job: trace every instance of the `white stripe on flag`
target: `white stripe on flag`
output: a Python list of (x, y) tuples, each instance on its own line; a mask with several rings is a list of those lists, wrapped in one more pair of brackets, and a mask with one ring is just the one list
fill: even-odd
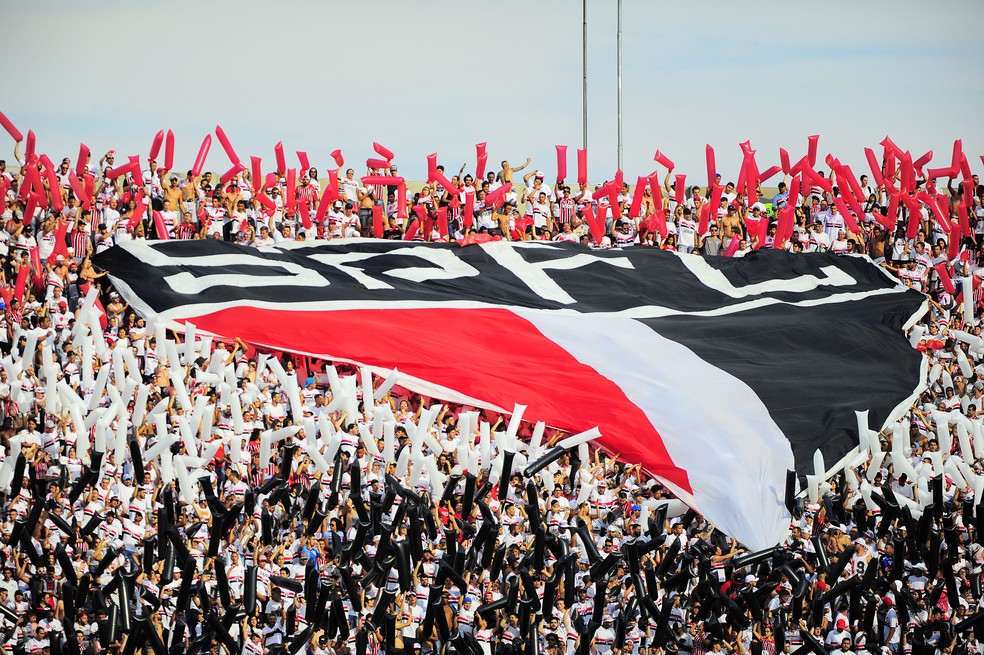
[[(664, 445), (676, 465), (686, 470), (693, 490), (693, 497), (676, 488), (672, 490), (728, 535), (732, 535), (753, 550), (771, 547), (783, 540), (789, 532), (790, 518), (784, 504), (786, 471), (795, 467), (791, 446), (753, 390), (741, 380), (701, 359), (687, 347), (664, 337), (637, 320), (587, 316), (575, 317), (520, 310), (516, 311), (534, 324), (543, 334), (620, 387), (631, 402), (640, 407), (663, 438)], [(741, 507), (740, 513), (733, 512), (736, 505)]]

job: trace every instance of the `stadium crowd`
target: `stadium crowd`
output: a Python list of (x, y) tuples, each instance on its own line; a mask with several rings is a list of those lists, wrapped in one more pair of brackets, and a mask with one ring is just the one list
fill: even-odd
[[(64, 159), (53, 171), (16, 151), (17, 173), (0, 163), (5, 204), (0, 235), (2, 465), (0, 471), (0, 640), (6, 653), (336, 653), (405, 653), (661, 655), (665, 653), (984, 653), (980, 640), (984, 513), (977, 507), (984, 485), (984, 356), (978, 286), (984, 275), (984, 188), (973, 178), (972, 207), (960, 187), (941, 193), (928, 176), (917, 179), (908, 202), (893, 203), (893, 190), (860, 177), (862, 215), (844, 217), (836, 175), (791, 196), (787, 177), (770, 200), (756, 184), (677, 188), (667, 176), (641, 190), (549, 182), (530, 161), (475, 179), (462, 168), (447, 187), (430, 182), (414, 193), (399, 185), (363, 183), (353, 169), (267, 176), (257, 187), (246, 169), (221, 182), (216, 174), (179, 174), (157, 166), (116, 176), (116, 152), (83, 163)], [(593, 247), (650, 246), (692, 255), (743, 255), (759, 247), (866, 254), (930, 298), (930, 309), (910, 338), (929, 361), (931, 384), (901, 423), (871, 438), (870, 457), (839, 473), (796, 506), (789, 538), (772, 551), (751, 554), (684, 506), (635, 465), (586, 446), (560, 448), (561, 432), (421, 396), (379, 380), (366, 382), (355, 368), (258, 350), (235, 338), (183, 337), (148, 323), (123, 301), (88, 258), (124, 240), (218, 238), (259, 247), (289, 240), (372, 236), (454, 241), (474, 232), (515, 239), (569, 240)], [(367, 170), (367, 176), (397, 176), (392, 166)], [(897, 229), (886, 225), (889, 208), (902, 212)], [(791, 218), (789, 239), (781, 239), (784, 209)], [(973, 303), (957, 299), (972, 279)], [(962, 202), (970, 230), (961, 230)]]

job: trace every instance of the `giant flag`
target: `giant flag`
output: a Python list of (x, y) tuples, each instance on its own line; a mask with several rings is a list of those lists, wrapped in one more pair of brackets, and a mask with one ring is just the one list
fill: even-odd
[(790, 519), (783, 500), (787, 471), (812, 472), (813, 452), (819, 448), (828, 464), (842, 458), (858, 443), (855, 410), (869, 410), (873, 429), (899, 416), (920, 386), (921, 355), (910, 346), (903, 332), (924, 311), (924, 299), (863, 257), (757, 251), (744, 258), (705, 258), (640, 248), (594, 252), (573, 244), (491, 242), (472, 246), (375, 241), (296, 243), (257, 249), (211, 240), (175, 242), (128, 241), (94, 258), (137, 312), (180, 330), (185, 320), (208, 332), (271, 348), (365, 365), (382, 374), (398, 366), (405, 387), (450, 401), (509, 411), (515, 402), (527, 404), (525, 418), (572, 430), (600, 427), (602, 448), (641, 465), (706, 518), (753, 549), (774, 545), (786, 535)]

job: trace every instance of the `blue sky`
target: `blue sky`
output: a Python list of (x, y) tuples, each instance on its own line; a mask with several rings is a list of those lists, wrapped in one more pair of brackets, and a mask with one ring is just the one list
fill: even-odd
[[(81, 139), (100, 155), (112, 146), (124, 154), (146, 154), (156, 130), (171, 128), (177, 136), (177, 169), (189, 168), (205, 133), (222, 124), (243, 160), (258, 154), (271, 169), (274, 143), (282, 139), (288, 153), (305, 149), (319, 170), (332, 163), (327, 154), (338, 147), (358, 171), (377, 140), (395, 152), (403, 174), (414, 180), (426, 176), (425, 155), (436, 151), (447, 168), (474, 167), (476, 142), (487, 141), (491, 166), (530, 157), (551, 176), (556, 171), (554, 144), (568, 144), (570, 178), (575, 170), (574, 150), (581, 145), (581, 3), (575, 0), (473, 2), (467, 0), (328, 2), (113, 2), (4, 3), (6, 66), (1, 109), (24, 131), (35, 130), (41, 152), (75, 158)], [(714, 145), (723, 177), (735, 179), (741, 155), (737, 143), (750, 138), (762, 170), (778, 162), (778, 147), (786, 147), (795, 161), (805, 153), (807, 135), (820, 133), (820, 160), (829, 151), (859, 172), (866, 169), (862, 147), (875, 146), (887, 134), (916, 156), (934, 148), (934, 166), (948, 164), (953, 138), (962, 138), (975, 171), (980, 171), (984, 140), (980, 119), (984, 98), (984, 3), (971, 1), (923, 2), (873, 0), (862, 3), (830, 1), (803, 7), (771, 2), (675, 3), (623, 0), (623, 105), (624, 169), (628, 178), (653, 171), (652, 155), (658, 147), (697, 183), (704, 181), (704, 144)], [(611, 178), (616, 166), (616, 0), (589, 0), (589, 167), (593, 181)], [(206, 167), (222, 172), (230, 165), (216, 142)], [(9, 157), (12, 141), (0, 133), (0, 157)]]

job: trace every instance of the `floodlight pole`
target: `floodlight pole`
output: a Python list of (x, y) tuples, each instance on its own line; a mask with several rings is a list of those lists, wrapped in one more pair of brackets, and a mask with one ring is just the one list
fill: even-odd
[(622, 118), (622, 0), (618, 0), (617, 5), (617, 114), (617, 153), (618, 169), (623, 169), (623, 141)]
[(587, 68), (587, 0), (583, 0), (582, 13), (582, 104), (583, 108), (582, 127), (582, 149), (587, 150), (588, 132), (587, 124), (588, 116), (587, 101), (588, 103)]

